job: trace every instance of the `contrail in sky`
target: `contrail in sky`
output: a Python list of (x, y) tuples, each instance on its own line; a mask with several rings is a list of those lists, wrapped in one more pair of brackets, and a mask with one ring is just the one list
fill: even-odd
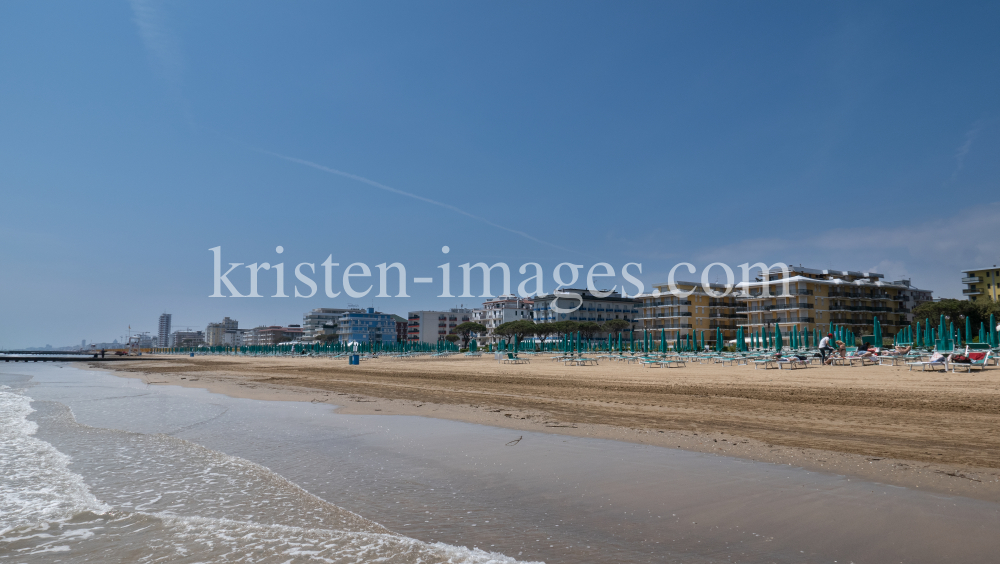
[(493, 222), (485, 218), (472, 214), (452, 205), (434, 200), (415, 194), (394, 188), (360, 176), (331, 168), (306, 160), (288, 156), (261, 149), (254, 149), (260, 152), (285, 160), (317, 169), (332, 174), (358, 181), (380, 189), (389, 192), (404, 196), (444, 208), (494, 227), (520, 236), (535, 242), (568, 252), (576, 252), (569, 249), (539, 239), (524, 232), (506, 227)]

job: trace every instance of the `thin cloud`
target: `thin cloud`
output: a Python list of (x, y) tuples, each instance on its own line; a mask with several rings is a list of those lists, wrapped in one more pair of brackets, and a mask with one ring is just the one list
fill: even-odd
[(955, 150), (956, 167), (951, 178), (953, 182), (963, 169), (965, 159), (972, 147), (975, 140), (984, 124), (984, 121), (978, 121), (971, 129), (965, 133), (965, 141)]
[(915, 286), (933, 290), (938, 297), (961, 297), (961, 270), (1000, 264), (1000, 253), (992, 242), (992, 235), (1000, 231), (1000, 201), (974, 205), (949, 215), (927, 220), (913, 219), (910, 225), (896, 227), (840, 228), (817, 233), (804, 237), (774, 237), (742, 240), (731, 245), (710, 250), (693, 257), (702, 264), (718, 261), (733, 265), (749, 262), (765, 261), (769, 264), (778, 261), (815, 268), (870, 271), (873, 264), (877, 271), (892, 279), (911, 277)]
[(542, 244), (561, 250), (569, 252), (577, 252), (546, 241), (541, 240), (524, 232), (500, 225), (480, 216), (467, 212), (453, 205), (441, 202), (385, 185), (367, 178), (321, 165), (310, 161), (284, 155), (261, 149), (254, 149), (258, 152), (298, 164), (310, 167), (324, 172), (361, 182), (388, 192), (414, 199), (446, 209), (483, 223), (492, 227), (518, 235), (534, 242)]
[(178, 87), (183, 66), (182, 58), (175, 38), (169, 29), (165, 15), (160, 4), (154, 0), (129, 0), (133, 13), (133, 21), (137, 26), (140, 38), (158, 68), (168, 82), (173, 86)]

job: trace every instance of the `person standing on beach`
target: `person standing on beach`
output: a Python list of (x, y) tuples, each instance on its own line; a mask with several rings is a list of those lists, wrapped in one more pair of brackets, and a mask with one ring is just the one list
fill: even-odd
[(834, 349), (830, 345), (830, 340), (835, 336), (831, 333), (829, 333), (823, 338), (822, 338), (819, 344), (819, 351), (821, 355), (822, 361), (825, 365), (827, 354), (832, 353)]
[(103, 347), (100, 352), (102, 360), (104, 357), (105, 359), (105, 350)]

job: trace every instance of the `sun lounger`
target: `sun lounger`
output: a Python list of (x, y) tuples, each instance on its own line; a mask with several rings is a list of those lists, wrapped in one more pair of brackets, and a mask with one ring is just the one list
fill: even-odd
[(941, 360), (935, 361), (924, 361), (909, 363), (906, 364), (909, 366), (909, 371), (913, 371), (912, 370), (914, 366), (920, 366), (922, 371), (926, 370), (929, 367), (933, 369), (942, 368), (946, 371), (948, 371), (948, 365), (947, 358)]
[(777, 361), (777, 366), (780, 371), (782, 367), (786, 367), (790, 370), (797, 368), (807, 368), (809, 365), (807, 361), (799, 359), (795, 357), (791, 357), (787, 358), (783, 358)]
[[(982, 370), (986, 367), (991, 355), (991, 351), (987, 350), (984, 356), (979, 360), (974, 360), (969, 363), (959, 363), (955, 362), (951, 363), (954, 372), (960, 368), (964, 369), (969, 372), (974, 368)], [(977, 353), (969, 353), (973, 355)]]
[(865, 366), (869, 362), (871, 366), (877, 363), (876, 358), (872, 356), (868, 356), (860, 355), (854, 354), (856, 355), (849, 355), (848, 358), (851, 366), (854, 366), (856, 362), (861, 364), (861, 366)]
[(773, 359), (765, 359), (761, 360), (754, 360), (754, 368), (755, 370), (762, 366), (764, 369), (773, 368), (777, 368), (781, 369), (777, 366), (777, 360)]
[(748, 363), (748, 359), (745, 357), (730, 357), (728, 358), (724, 358), (717, 361), (725, 366), (727, 362), (731, 365), (745, 365)]
[(513, 353), (507, 353), (507, 359), (504, 359), (502, 363), (515, 364), (529, 363), (529, 360), (525, 359), (519, 358)]

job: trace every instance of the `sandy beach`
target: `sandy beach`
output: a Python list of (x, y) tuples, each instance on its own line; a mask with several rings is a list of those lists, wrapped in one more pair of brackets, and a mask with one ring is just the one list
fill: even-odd
[(752, 367), (690, 364), (685, 368), (651, 368), (609, 361), (590, 367), (563, 366), (540, 354), (527, 365), (498, 364), (492, 357), (377, 359), (350, 367), (346, 361), (317, 358), (181, 357), (93, 366), (154, 385), (168, 384), (203, 388), (233, 397), (320, 402), (340, 405), (342, 413), (416, 415), (526, 430), (620, 440), (790, 465), (896, 485), (1000, 502), (1000, 370), (995, 368), (969, 374), (910, 371), (905, 366), (815, 367), (799, 370), (756, 370)]

